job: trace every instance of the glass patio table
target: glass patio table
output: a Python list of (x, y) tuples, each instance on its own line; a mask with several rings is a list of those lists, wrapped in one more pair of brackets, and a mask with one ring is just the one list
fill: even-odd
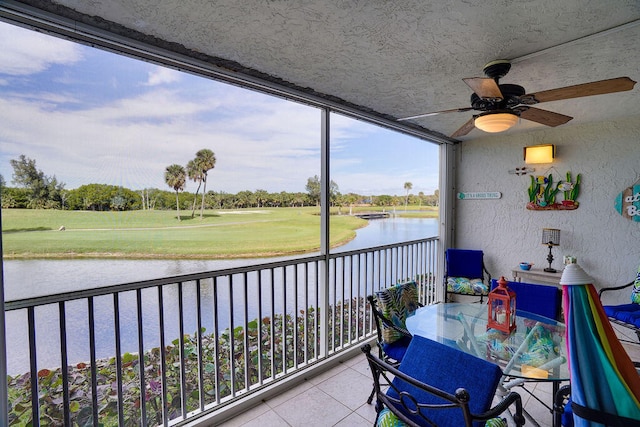
[[(504, 370), (498, 392), (505, 393), (516, 387), (532, 381), (538, 382), (545, 381), (552, 382), (554, 397), (561, 381), (569, 381), (569, 371), (567, 362), (564, 324), (548, 318), (520, 310), (515, 311), (517, 328), (510, 334), (487, 328), (488, 308), (486, 304), (442, 303), (419, 308), (406, 322), (407, 329), (411, 334), (425, 337), (474, 355), (499, 365)], [(532, 425), (539, 425), (526, 411), (525, 415)], [(553, 406), (542, 403), (549, 409), (553, 415)], [(558, 417), (553, 416), (553, 424), (557, 425)]]

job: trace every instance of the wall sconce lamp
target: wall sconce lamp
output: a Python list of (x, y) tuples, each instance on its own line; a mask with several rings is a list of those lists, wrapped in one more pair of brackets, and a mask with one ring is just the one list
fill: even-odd
[(543, 144), (545, 145), (540, 145), (524, 147), (524, 157), (525, 163), (529, 164), (540, 163), (552, 163), (555, 156), (555, 146), (552, 144)]
[(505, 131), (514, 126), (518, 121), (519, 117), (515, 114), (511, 112), (498, 111), (484, 113), (475, 118), (474, 123), (475, 127), (485, 132), (494, 133)]

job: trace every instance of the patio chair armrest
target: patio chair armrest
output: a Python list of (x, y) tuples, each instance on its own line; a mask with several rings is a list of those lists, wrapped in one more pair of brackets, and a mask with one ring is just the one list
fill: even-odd
[(525, 420), (523, 413), (523, 408), (521, 396), (516, 392), (510, 392), (499, 402), (488, 411), (482, 414), (475, 414), (474, 419), (486, 421), (487, 420), (498, 417), (507, 410), (510, 406), (515, 405), (515, 410), (512, 415), (514, 421), (518, 427), (524, 426)]
[(604, 292), (610, 291), (621, 290), (631, 286), (635, 283), (632, 281), (628, 283), (623, 285), (612, 287), (605, 287), (600, 289), (598, 293), (599, 298), (601, 299)]

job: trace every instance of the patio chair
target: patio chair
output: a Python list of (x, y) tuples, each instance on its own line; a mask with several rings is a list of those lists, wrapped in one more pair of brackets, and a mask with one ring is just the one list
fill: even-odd
[[(420, 336), (415, 335), (401, 363), (397, 368), (371, 354), (369, 345), (363, 345), (362, 350), (366, 356), (373, 376), (377, 401), (376, 409), (377, 413), (376, 426), (394, 425), (455, 427), (466, 426), (507, 426), (507, 421), (499, 416), (512, 408), (512, 417), (516, 426), (524, 425), (521, 396), (514, 392), (508, 393), (495, 406), (491, 407), (502, 373), (499, 366), (456, 349)], [(381, 378), (389, 382), (389, 387), (385, 393), (381, 387)]]
[[(512, 289), (516, 294), (516, 307), (517, 311), (525, 311), (529, 313), (558, 321), (562, 316), (562, 290), (554, 286), (511, 281), (507, 281), (508, 287)], [(534, 346), (527, 348), (525, 356), (529, 356), (533, 358), (542, 357), (549, 360), (553, 358), (551, 355), (555, 353), (553, 343), (550, 336), (544, 330), (539, 333), (541, 337)], [(508, 390), (518, 387), (520, 391), (527, 393), (535, 398), (535, 393), (526, 386), (530, 383), (537, 383), (541, 380), (528, 380), (507, 375), (503, 383), (503, 387)], [(553, 381), (553, 389), (557, 390), (559, 386), (559, 382)], [(493, 279), (491, 289), (497, 287), (497, 280)], [(550, 410), (553, 408), (542, 402), (541, 403)]]
[(620, 286), (604, 287), (597, 293), (602, 301), (602, 297), (605, 292), (620, 291), (629, 289), (630, 300), (628, 304), (608, 305), (604, 305), (603, 307), (610, 321), (619, 325), (627, 328), (636, 333), (637, 338), (640, 343), (640, 266), (638, 268), (635, 280)]
[[(562, 302), (561, 298), (562, 294), (561, 289), (554, 286), (527, 283), (523, 282), (507, 281), (507, 286), (516, 293), (517, 309), (542, 316), (550, 319), (561, 320), (562, 314)], [(491, 279), (491, 287), (492, 291), (497, 285), (497, 279)]]
[(485, 295), (488, 295), (491, 276), (485, 267), (483, 251), (479, 250), (474, 250), (450, 248), (446, 250), (445, 257), (446, 262), (444, 282), (446, 287), (447, 300), (449, 300), (448, 296), (452, 294), (479, 296), (481, 304)]
[[(418, 301), (417, 284), (412, 281), (387, 288), (367, 297), (376, 325), (379, 358), (395, 366), (401, 361), (413, 336), (406, 329), (405, 321), (408, 316), (414, 313), (417, 308), (421, 306)], [(375, 390), (374, 389), (366, 402), (370, 404), (373, 398)]]

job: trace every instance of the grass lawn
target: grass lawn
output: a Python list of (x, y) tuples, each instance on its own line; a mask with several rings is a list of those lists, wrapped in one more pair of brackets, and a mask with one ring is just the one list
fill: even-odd
[[(206, 210), (201, 220), (198, 213), (191, 219), (191, 211), (181, 211), (181, 221), (177, 220), (175, 211), (149, 211), (103, 212), (15, 209), (2, 209), (3, 253), (5, 259), (30, 258), (118, 257), (123, 258), (231, 258), (276, 256), (318, 251), (320, 247), (320, 223), (319, 208), (315, 207), (299, 208), (279, 208), (224, 210)], [(331, 246), (341, 245), (355, 237), (355, 230), (366, 225), (366, 221), (353, 216), (345, 215), (349, 211), (342, 208), (343, 215), (331, 215)], [(408, 212), (407, 216), (433, 217), (433, 211), (418, 212)], [(402, 210), (398, 209), (397, 214), (404, 216)], [(353, 212), (368, 210), (360, 208)], [(62, 225), (66, 229), (59, 232)]]

